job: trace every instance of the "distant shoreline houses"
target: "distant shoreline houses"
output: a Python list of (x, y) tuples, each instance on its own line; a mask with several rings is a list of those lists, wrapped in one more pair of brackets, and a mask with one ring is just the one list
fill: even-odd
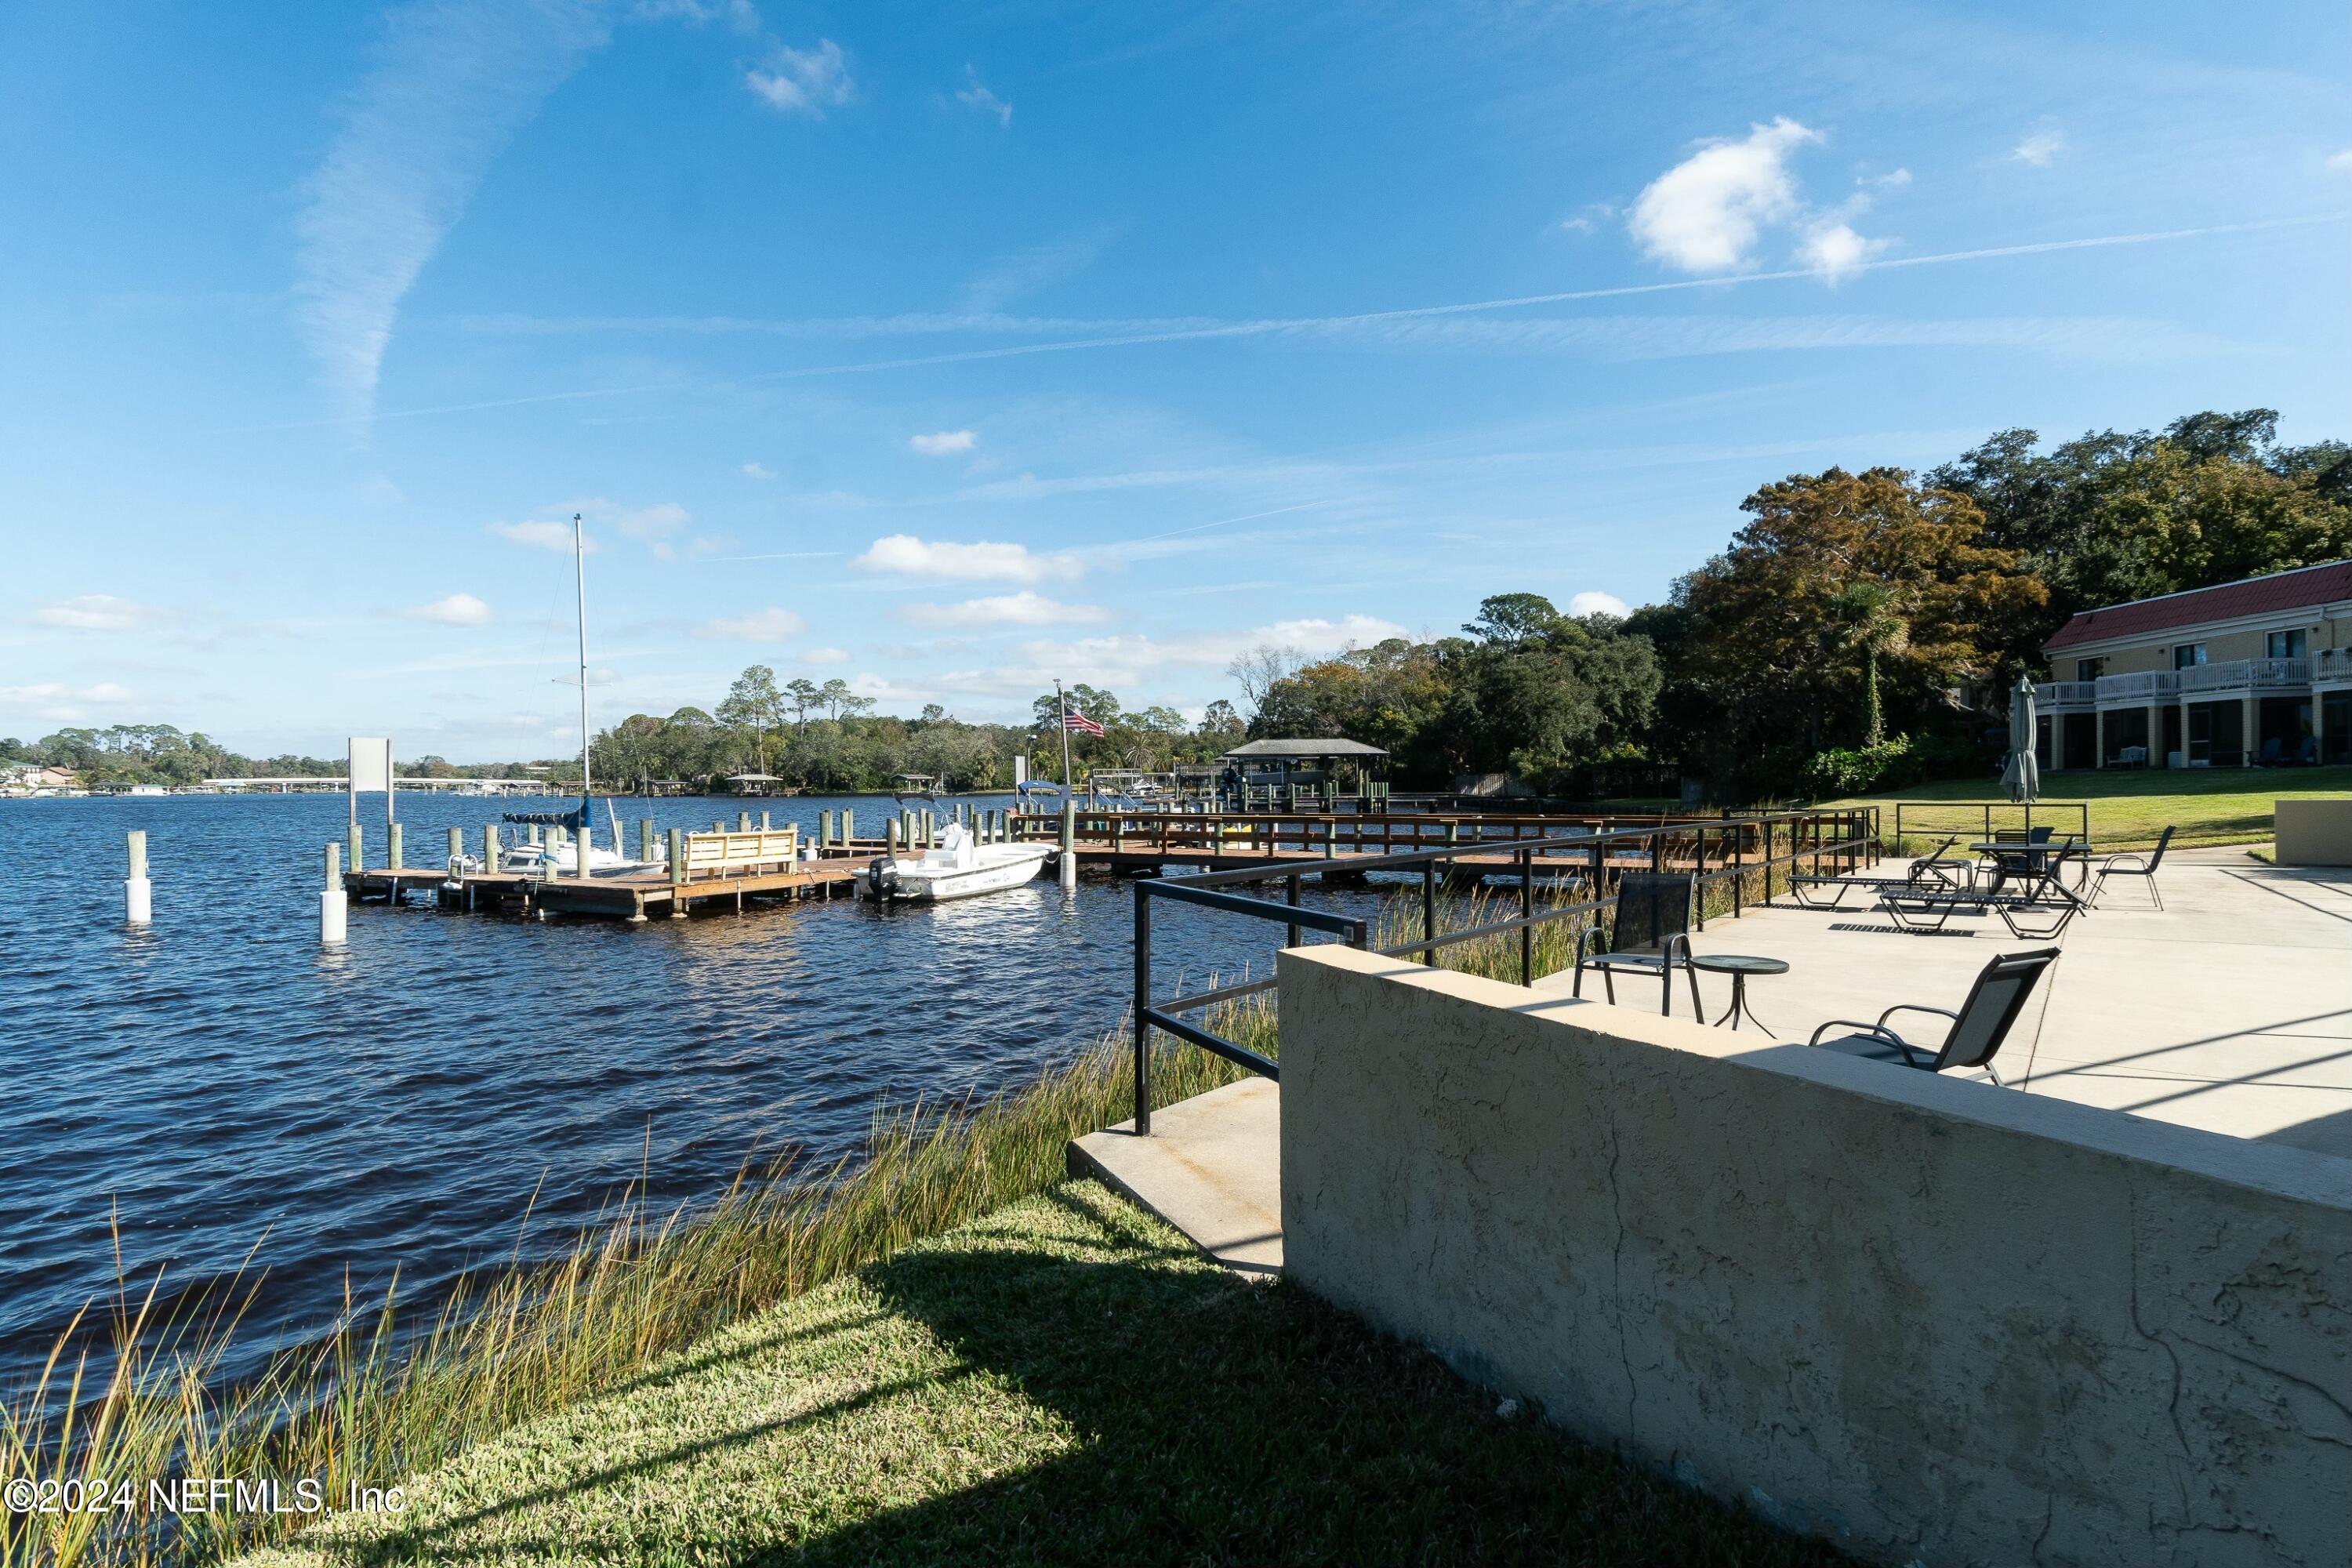
[(2053, 679), (2038, 689), (2040, 760), (2044, 769), (2183, 768), (2339, 763), (2352, 758), (2352, 561), (2339, 561), (2075, 614), (2043, 647)]
[(0, 764), (0, 795), (39, 796), (85, 793), (77, 774), (70, 770), (33, 763)]

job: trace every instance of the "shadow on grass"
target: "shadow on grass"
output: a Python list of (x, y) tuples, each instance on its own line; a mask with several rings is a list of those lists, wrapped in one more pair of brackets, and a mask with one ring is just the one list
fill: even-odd
[[(594, 1561), (803, 1563), (1401, 1563), (1816, 1564), (1846, 1561), (1822, 1543), (1786, 1536), (1743, 1513), (1649, 1476), (1533, 1419), (1499, 1420), (1492, 1398), (1463, 1383), (1436, 1361), (1286, 1285), (1247, 1285), (1210, 1266), (1102, 1189), (1073, 1183), (1045, 1195), (1061, 1211), (1040, 1226), (983, 1224), (944, 1247), (915, 1248), (861, 1272), (888, 1310), (928, 1327), (950, 1363), (915, 1383), (991, 1381), (1068, 1424), (1076, 1446), (1041, 1462), (1017, 1462), (980, 1482), (877, 1510), (801, 1539), (758, 1538), (708, 1519), (641, 1517), (621, 1538), (539, 1539), (533, 1526), (481, 1542), (468, 1527), (625, 1479), (608, 1470), (359, 1545), (359, 1560), (374, 1563), (562, 1557)], [(775, 1422), (731, 1427), (621, 1467), (635, 1478), (692, 1466), (719, 1447), (761, 1443)], [(813, 1426), (904, 1394), (908, 1380), (895, 1380), (788, 1420)]]

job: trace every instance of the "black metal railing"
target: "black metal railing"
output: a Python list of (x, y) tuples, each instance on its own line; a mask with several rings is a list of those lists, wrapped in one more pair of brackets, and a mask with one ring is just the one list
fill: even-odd
[[(1156, 1028), (1278, 1082), (1278, 1062), (1181, 1016), (1276, 989), (1276, 978), (1255, 980), (1157, 1002), (1152, 997), (1151, 950), (1152, 908), (1161, 899), (1281, 923), (1293, 948), (1309, 930), (1335, 934), (1369, 952), (1375, 917), (1308, 909), (1301, 904), (1301, 880), (1331, 874), (1356, 879), (1373, 872), (1419, 871), (1421, 938), (1378, 949), (1385, 956), (1417, 956), (1433, 967), (1444, 948), (1517, 931), (1521, 984), (1533, 985), (1536, 928), (1558, 921), (1593, 917), (1607, 905), (1613, 879), (1632, 870), (1665, 871), (1670, 865), (1689, 866), (1696, 882), (1696, 925), (1705, 930), (1711, 889), (1728, 886), (1727, 910), (1735, 918), (1745, 910), (1750, 884), (1759, 881), (1767, 906), (1790, 877), (1830, 866), (1848, 873), (1878, 855), (1880, 811), (1873, 806), (1780, 814), (1603, 831), (1586, 830), (1534, 839), (1467, 840), (1444, 848), (1339, 859), (1290, 860), (1193, 876), (1138, 881), (1135, 890), (1133, 1005), (1136, 1130), (1148, 1135), (1152, 1108), (1150, 1077), (1151, 1037)], [(1442, 876), (1465, 871), (1487, 877), (1501, 872), (1515, 877), (1517, 913), (1512, 917), (1440, 932), (1438, 883)], [(1287, 884), (1283, 901), (1223, 890), (1277, 879)], [(1538, 885), (1584, 895), (1539, 910), (1535, 905)]]
[(1894, 837), (1897, 839), (1974, 835), (1977, 841), (1990, 841), (1998, 835), (2019, 835), (2036, 827), (2050, 827), (2054, 837), (2071, 834), (2084, 844), (2088, 842), (2088, 803), (2048, 803), (1897, 801), (1895, 805)]

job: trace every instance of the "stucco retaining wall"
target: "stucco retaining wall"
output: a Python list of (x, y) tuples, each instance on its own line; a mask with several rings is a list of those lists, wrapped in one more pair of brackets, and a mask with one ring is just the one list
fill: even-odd
[(1385, 1329), (1430, 1346), (1478, 1383), (1537, 1401), (1550, 1420), (1885, 1563), (2344, 1564), (2352, 1555), (2351, 1199), (2342, 1161), (1807, 1049), (1324, 946), (1281, 954), (1282, 1201), (1287, 1275)]
[(2274, 853), (2280, 866), (2352, 867), (2352, 799), (2313, 798), (2274, 800)]

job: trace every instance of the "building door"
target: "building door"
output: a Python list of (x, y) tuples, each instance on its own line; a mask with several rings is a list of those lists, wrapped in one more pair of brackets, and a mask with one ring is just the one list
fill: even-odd
[(2213, 758), (2214, 707), (2210, 704), (2190, 704), (2188, 709), (2187, 761), (2192, 763), (2212, 763)]
[(2096, 721), (2095, 713), (2070, 713), (2064, 721), (2063, 741), (2063, 766), (2067, 769), (2094, 769), (2097, 764)]
[(2321, 716), (2322, 761), (2331, 763), (2342, 763), (2352, 760), (2352, 691), (2329, 691), (2320, 696)]
[(2179, 763), (2185, 763), (2180, 709), (2176, 705), (2168, 705), (2162, 710), (2162, 745), (2158, 749), (2161, 754), (2151, 759), (2151, 763), (2170, 766), (2179, 765), (2175, 759), (2179, 754)]

